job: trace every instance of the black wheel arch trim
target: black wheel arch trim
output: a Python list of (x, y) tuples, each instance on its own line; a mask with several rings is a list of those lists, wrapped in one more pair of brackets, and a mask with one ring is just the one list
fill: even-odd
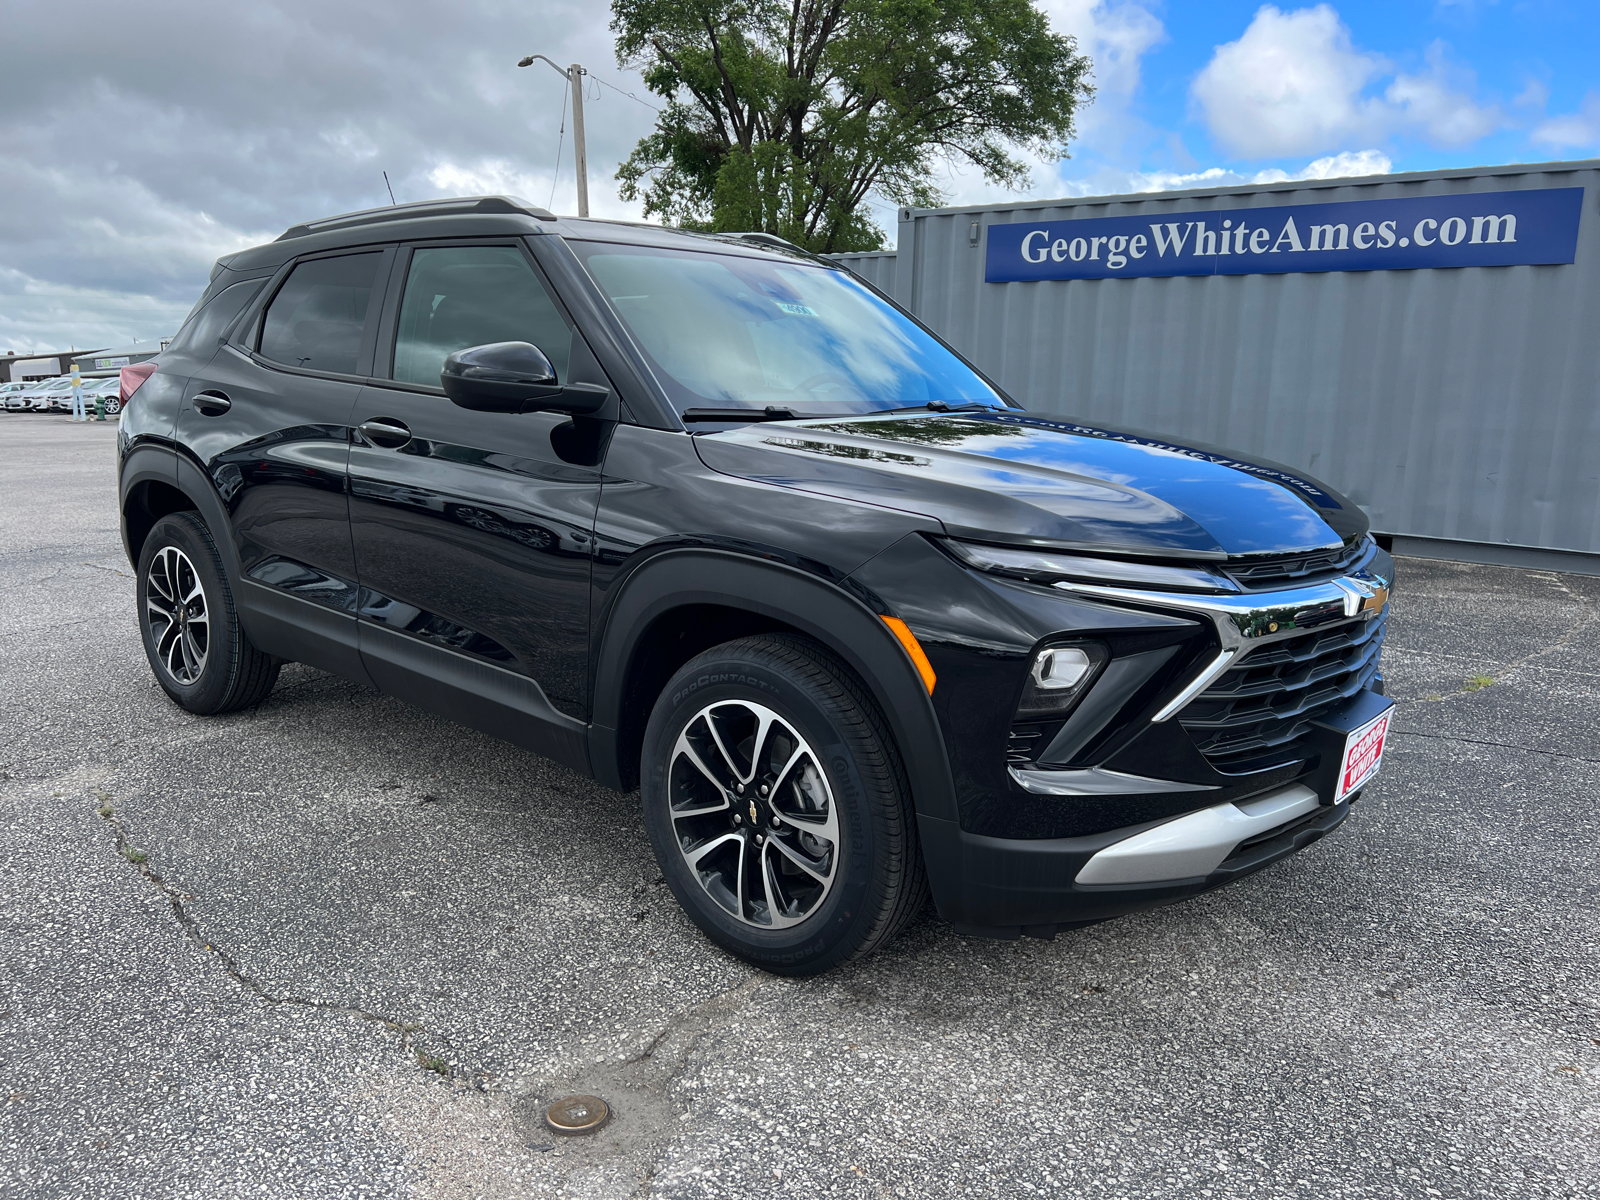
[(125, 553), (136, 571), (138, 566), (138, 549), (134, 546), (129, 527), (128, 511), (134, 492), (143, 485), (155, 483), (182, 491), (177, 482), (177, 455), (171, 447), (147, 444), (134, 446), (127, 451), (119, 466), (119, 526)]
[(697, 605), (736, 606), (767, 617), (815, 638), (851, 666), (871, 692), (895, 736), (918, 814), (951, 820), (957, 815), (954, 788), (943, 735), (929, 697), (911, 661), (891, 631), (857, 594), (794, 567), (711, 548), (678, 548), (656, 553), (616, 583), (599, 623), (596, 640), (591, 761), (596, 778), (611, 787), (622, 787), (619, 735), (626, 702), (625, 685), (644, 636), (657, 619), (678, 608)]

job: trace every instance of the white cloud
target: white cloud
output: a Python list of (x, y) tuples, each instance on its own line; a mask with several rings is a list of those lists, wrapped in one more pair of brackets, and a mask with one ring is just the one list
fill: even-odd
[(1558, 151), (1570, 148), (1592, 148), (1600, 146), (1600, 92), (1589, 92), (1578, 111), (1549, 118), (1536, 126), (1531, 135), (1534, 141)]
[(1383, 94), (1388, 107), (1383, 115), (1390, 120), (1392, 127), (1415, 129), (1437, 146), (1458, 146), (1470, 144), (1504, 126), (1506, 121), (1497, 107), (1480, 107), (1474, 100), (1475, 81), (1469, 72), (1448, 63), (1444, 45), (1436, 41), (1426, 52), (1427, 71), (1416, 75), (1398, 75)]
[(1294, 171), (1272, 168), (1252, 173), (1235, 171), (1219, 167), (1189, 173), (1160, 171), (1131, 173), (1126, 176), (1126, 186), (1119, 190), (1130, 192), (1166, 191), (1200, 188), (1353, 177), (1388, 173), (1393, 166), (1388, 156), (1376, 150), (1363, 150), (1319, 158)]
[(1054, 31), (1076, 37), (1081, 51), (1093, 61), (1093, 81), (1097, 91), (1093, 101), (1078, 118), (1078, 146), (1112, 156), (1126, 140), (1142, 132), (1145, 125), (1129, 112), (1141, 81), (1141, 61), (1144, 55), (1167, 39), (1163, 23), (1139, 0), (1041, 0), (1039, 6), (1049, 17)]
[(1314, 180), (1354, 177), (1389, 173), (1392, 169), (1392, 161), (1386, 154), (1374, 149), (1357, 151), (1347, 151), (1317, 159), (1308, 164), (1302, 171), (1286, 178)]
[(1327, 150), (1342, 143), (1372, 141), (1400, 133), (1417, 134), (1438, 145), (1465, 145), (1505, 125), (1499, 109), (1479, 105), (1474, 97), (1475, 84), (1469, 73), (1448, 63), (1444, 46), (1437, 42), (1425, 53), (1426, 69), (1419, 74), (1395, 74), (1382, 96), (1370, 94), (1369, 88), (1394, 70), (1381, 55), (1357, 47), (1337, 12), (1327, 3), (1287, 13), (1270, 4), (1261, 7), (1239, 40), (1221, 45), (1191, 86), (1191, 98), (1213, 135), (1223, 146), (1242, 157), (1267, 158)]

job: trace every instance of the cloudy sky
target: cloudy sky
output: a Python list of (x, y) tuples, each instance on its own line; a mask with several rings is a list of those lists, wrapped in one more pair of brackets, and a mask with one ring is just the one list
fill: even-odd
[[(570, 127), (561, 141), (564, 81), (541, 63), (519, 71), (515, 60), (533, 51), (592, 68), (588, 117), (591, 204), (596, 215), (638, 215), (617, 199), (612, 171), (655, 118), (638, 77), (615, 64), (605, 5), (534, 0), (255, 0), (251, 3), (0, 0), (6, 51), (0, 94), (0, 353), (119, 344), (173, 333), (219, 255), (273, 237), (295, 221), (386, 203), (385, 169), (400, 200), (501, 191), (573, 211)], [(1058, 29), (1075, 34), (1096, 63), (1097, 101), (1084, 115), (1072, 160), (1036, 167), (1031, 196), (1083, 195), (1236, 182), (1600, 155), (1600, 13), (1592, 0), (1347, 0), (1304, 7), (1215, 0), (1040, 0)], [(1006, 196), (956, 168), (945, 176), (951, 203), (980, 203)]]

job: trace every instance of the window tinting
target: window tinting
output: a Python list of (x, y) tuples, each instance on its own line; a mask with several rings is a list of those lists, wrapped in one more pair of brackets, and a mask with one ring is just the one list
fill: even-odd
[(506, 246), (420, 248), (412, 256), (399, 318), (393, 373), (395, 380), (438, 387), (445, 358), (456, 350), (497, 342), (520, 341), (534, 343), (554, 365), (559, 380), (566, 380), (572, 334), (543, 285), (517, 248)]
[(307, 369), (350, 374), (356, 373), (363, 329), (372, 295), (375, 273), (383, 256), (375, 252), (306, 261), (296, 267), (266, 310), (258, 351), (269, 360)]
[(203, 306), (197, 305), (168, 349), (194, 353), (215, 352), (220, 335), (260, 290), (265, 281), (257, 279), (237, 282), (219, 292)]
[(680, 412), (687, 408), (787, 407), (798, 413), (850, 413), (919, 406), (931, 401), (1003, 403), (975, 372), (921, 328), (843, 272), (805, 264), (745, 256), (573, 242), (591, 274), (650, 359)]

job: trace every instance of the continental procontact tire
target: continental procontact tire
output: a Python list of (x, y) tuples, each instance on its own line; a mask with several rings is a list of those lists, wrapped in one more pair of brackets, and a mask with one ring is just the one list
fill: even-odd
[(218, 714), (256, 705), (272, 691), (281, 663), (252, 646), (240, 625), (218, 551), (203, 521), (193, 512), (180, 512), (160, 519), (147, 537), (140, 553), (137, 590), (140, 629), (147, 656), (158, 683), (177, 704), (196, 714)]
[(910, 802), (896, 750), (876, 707), (844, 664), (818, 643), (793, 635), (765, 635), (733, 641), (704, 652), (684, 666), (663, 689), (646, 728), (641, 767), (645, 822), (658, 860), (673, 894), (698, 926), (717, 944), (753, 964), (782, 975), (812, 975), (870, 952), (891, 939), (926, 900), (926, 885)]

